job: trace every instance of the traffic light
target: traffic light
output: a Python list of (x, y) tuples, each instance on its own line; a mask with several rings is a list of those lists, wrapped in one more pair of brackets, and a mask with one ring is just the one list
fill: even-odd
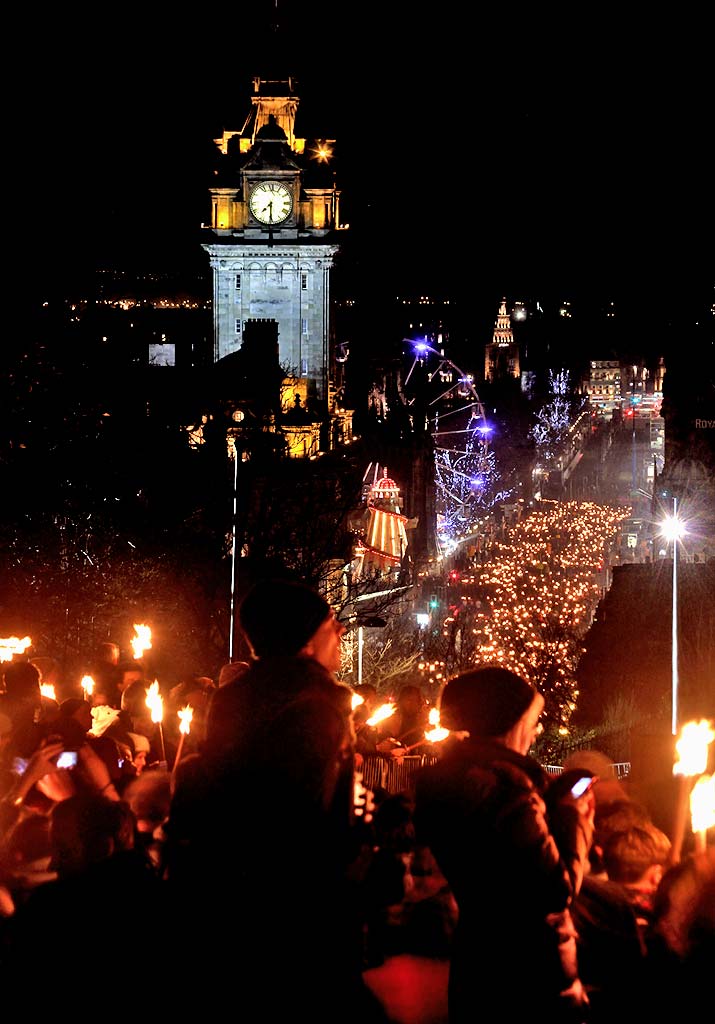
[(439, 600), (437, 594), (430, 594), (429, 605), (430, 609), (437, 609), (439, 605)]

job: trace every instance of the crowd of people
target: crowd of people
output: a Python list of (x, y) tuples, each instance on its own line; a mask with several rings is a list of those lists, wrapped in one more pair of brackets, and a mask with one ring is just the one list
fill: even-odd
[[(325, 599), (300, 582), (265, 579), (255, 584), (239, 605), (239, 622), (251, 650), (251, 661), (227, 663), (216, 678), (192, 675), (166, 695), (171, 709), (192, 708), (192, 731), (181, 733), (176, 714), (155, 722), (147, 701), (149, 686), (138, 659), (122, 662), (117, 644), (104, 644), (92, 666), (93, 694), (76, 693), (54, 659), (17, 655), (3, 664), (0, 697), (0, 970), (5, 992), (19, 1005), (90, 1018), (107, 1000), (128, 996), (143, 1013), (223, 1013), (228, 1002), (241, 1019), (268, 1023), (300, 1018), (315, 1024), (442, 1024), (538, 1018), (571, 1024), (629, 1021), (675, 1003), (684, 1013), (706, 1001), (715, 951), (715, 849), (676, 851), (649, 807), (612, 775), (608, 758), (594, 751), (575, 753), (555, 778), (531, 755), (545, 700), (527, 680), (497, 665), (474, 668), (446, 681), (440, 696), (440, 723), (450, 734), (398, 793), (364, 786), (361, 767), (376, 755), (395, 760), (423, 747), (429, 708), (417, 685), (404, 686), (392, 718), (373, 724), (378, 690), (367, 684), (353, 689), (338, 680), (344, 628)], [(42, 694), (42, 682), (55, 686), (56, 700)]]

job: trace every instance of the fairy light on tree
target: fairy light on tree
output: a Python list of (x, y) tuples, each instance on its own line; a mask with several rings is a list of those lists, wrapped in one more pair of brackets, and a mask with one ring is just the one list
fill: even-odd
[(551, 398), (535, 414), (535, 422), (529, 432), (537, 447), (541, 458), (545, 461), (550, 461), (556, 457), (567, 436), (573, 417), (574, 402), (570, 395), (570, 373), (564, 369), (556, 372), (549, 370), (548, 379)]
[(429, 431), (433, 442), (438, 540), (444, 553), (448, 553), (461, 541), (477, 532), (481, 521), (499, 500), (505, 500), (511, 494), (498, 492), (501, 476), (494, 452), (490, 450), (492, 426), (487, 423), (483, 404), (475, 388), (473, 379), (445, 356), (442, 348), (426, 339), (416, 341), (406, 338), (413, 361), (403, 381), (401, 393), (408, 409), (413, 429)]
[(493, 509), (496, 499), (506, 500), (507, 494), (497, 494), (501, 474), (497, 466), (495, 453), (485, 449), (485, 433), (478, 429), (468, 440), (464, 452), (445, 448), (437, 449), (435, 455), (435, 473), (438, 490), (443, 497), (441, 523), (441, 531), (445, 536), (456, 538), (468, 536), (476, 532), (480, 521)]

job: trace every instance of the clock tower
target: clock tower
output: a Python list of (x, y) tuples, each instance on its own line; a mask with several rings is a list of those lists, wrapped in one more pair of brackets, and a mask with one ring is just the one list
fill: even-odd
[(219, 151), (211, 189), (211, 223), (203, 226), (203, 247), (209, 255), (213, 276), (214, 362), (240, 349), (248, 320), (273, 320), (277, 325), (279, 363), (287, 378), (295, 379), (297, 389), (328, 416), (333, 414), (336, 369), (330, 312), (330, 273), (340, 246), (339, 194), (330, 163), (334, 140), (301, 138), (296, 135), (296, 116), (299, 104), (294, 79), (274, 80), (254, 78), (251, 109), (240, 131), (227, 131), (215, 141)]

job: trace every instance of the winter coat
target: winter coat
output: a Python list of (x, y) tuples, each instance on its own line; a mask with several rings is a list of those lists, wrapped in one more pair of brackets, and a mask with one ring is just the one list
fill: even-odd
[(460, 912), (452, 946), (449, 988), (450, 1024), (488, 1020), (547, 1019), (551, 1022), (585, 1020), (587, 998), (578, 976), (576, 936), (569, 908), (583, 878), (592, 837), (591, 826), (572, 805), (561, 805), (549, 816), (544, 798), (548, 778), (536, 761), (490, 739), (451, 741), (437, 764), (424, 768), (416, 780), (414, 820), (417, 840), (429, 846), (451, 888)]
[(237, 993), (251, 992), (258, 1001), (251, 1019), (266, 1021), (310, 1020), (311, 1024), (374, 1024), (383, 1021), (382, 1009), (364, 984), (361, 973), (363, 940), (358, 887), (353, 885), (350, 872), (362, 852), (363, 836), (371, 835), (354, 816), (353, 734), (349, 691), (311, 658), (262, 658), (236, 681), (217, 690), (212, 699), (209, 731), (203, 751), (180, 762), (167, 825), (167, 881), (178, 905), (186, 908), (178, 925), (194, 935), (225, 936), (212, 951), (212, 992), (215, 999), (234, 1000)]

